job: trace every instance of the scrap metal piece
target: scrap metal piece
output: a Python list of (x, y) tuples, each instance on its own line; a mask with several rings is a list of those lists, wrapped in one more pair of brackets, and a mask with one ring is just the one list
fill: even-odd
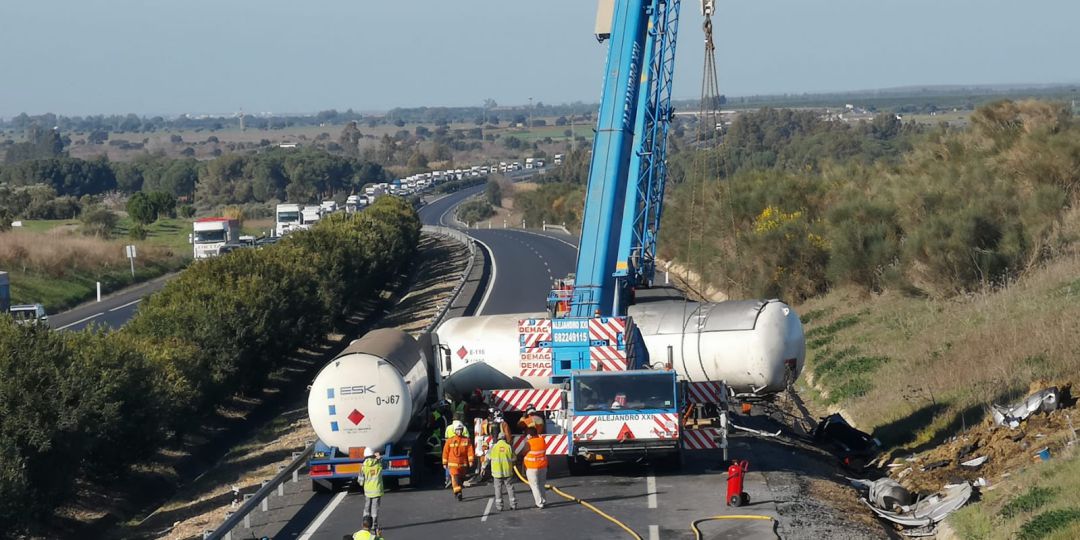
[(967, 483), (949, 486), (935, 494), (923, 499), (899, 512), (895, 512), (882, 509), (870, 503), (865, 499), (860, 499), (863, 503), (879, 516), (901, 526), (910, 528), (927, 527), (941, 521), (951, 513), (964, 505), (970, 499), (972, 492), (972, 486)]
[(1009, 406), (991, 405), (992, 416), (996, 424), (1015, 428), (1019, 427), (1020, 422), (1026, 419), (1036, 412), (1049, 412), (1057, 409), (1060, 402), (1060, 394), (1057, 387), (1050, 387), (1030, 395), (1021, 401)]
[(872, 503), (878, 507), (887, 510), (896, 510), (911, 503), (911, 493), (897, 482), (887, 477), (885, 477), (873, 482), (869, 488), (869, 498)]
[(976, 468), (982, 465), (987, 461), (989, 457), (988, 455), (984, 455), (961, 463), (962, 466), (973, 468)]

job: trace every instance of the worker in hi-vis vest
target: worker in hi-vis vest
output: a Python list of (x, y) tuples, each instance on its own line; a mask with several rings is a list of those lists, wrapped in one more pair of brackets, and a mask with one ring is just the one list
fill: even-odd
[(363, 513), (364, 518), (370, 517), (374, 528), (378, 529), (378, 511), (384, 491), (383, 476), (383, 468), (380, 454), (369, 448), (364, 449), (364, 459), (361, 470), (362, 485), (365, 497), (365, 503)]
[(502, 492), (505, 488), (511, 511), (516, 509), (516, 497), (512, 483), (513, 479), (513, 469), (515, 458), (512, 448), (508, 442), (505, 434), (500, 431), (497, 435), (497, 440), (489, 452), (489, 459), (495, 492), (495, 506), (498, 511), (503, 511)]
[(536, 429), (530, 426), (526, 431), (527, 437), (527, 446), (524, 461), (527, 479), (530, 485), (537, 509), (544, 509), (546, 502), (544, 496), (544, 485), (546, 481), (548, 464), (546, 453), (546, 444), (544, 438), (537, 433)]
[(442, 457), (442, 465), (448, 470), (453, 489), (453, 494), (460, 502), (463, 498), (462, 487), (463, 478), (468, 468), (474, 464), (475, 456), (472, 442), (466, 434), (464, 427), (460, 425), (455, 428), (454, 436), (445, 441)]

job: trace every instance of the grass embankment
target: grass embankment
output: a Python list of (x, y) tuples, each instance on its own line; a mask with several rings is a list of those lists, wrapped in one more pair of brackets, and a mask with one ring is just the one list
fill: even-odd
[[(894, 455), (931, 450), (932, 459), (952, 459), (951, 447), (977, 441), (980, 447), (972, 456), (990, 453), (996, 461), (973, 476), (985, 476), (991, 484), (982, 497), (949, 520), (961, 538), (1080, 538), (1080, 495), (1075, 489), (1075, 479), (1080, 477), (1080, 463), (1075, 448), (1064, 446), (1069, 437), (1060, 418), (1024, 426), (1025, 438), (1013, 443), (991, 445), (990, 440), (1006, 438), (1012, 433), (994, 435), (984, 427), (965, 432), (968, 427), (988, 425), (987, 404), (1008, 403), (1046, 385), (1080, 381), (1080, 333), (1076, 322), (1080, 320), (1080, 257), (1070, 255), (1033, 272), (1006, 289), (945, 300), (913, 298), (894, 292), (871, 296), (844, 289), (807, 302), (799, 308), (807, 330), (807, 372), (801, 393), (822, 408), (840, 411), (880, 439)], [(1054, 451), (1050, 462), (1032, 463), (1031, 453), (1048, 444)], [(1054, 413), (1075, 416), (1074, 410)], [(942, 444), (959, 433), (959, 440)]]
[[(131, 222), (125, 218), (118, 223), (114, 239), (108, 240), (79, 234), (77, 221), (26, 221), (24, 227), (0, 234), (0, 266), (10, 273), (12, 299), (14, 303), (42, 303), (51, 314), (93, 298), (96, 293), (96, 282), (101, 281), (103, 292), (112, 291), (131, 284), (148, 280), (183, 267), (191, 258), (187, 237), (190, 226), (186, 220), (174, 219), (160, 220), (146, 227), (148, 236), (144, 241), (130, 241), (125, 237)], [(137, 246), (134, 278), (123, 247), (129, 243)]]

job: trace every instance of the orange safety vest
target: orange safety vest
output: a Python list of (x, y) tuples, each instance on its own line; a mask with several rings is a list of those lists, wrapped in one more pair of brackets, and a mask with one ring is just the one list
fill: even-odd
[(472, 443), (468, 438), (455, 435), (446, 441), (443, 449), (442, 460), (443, 465), (452, 468), (463, 468), (471, 465), (475, 458), (475, 454)]
[(527, 440), (529, 449), (524, 459), (524, 464), (527, 469), (539, 469), (548, 467), (548, 461), (546, 455), (546, 444), (543, 438), (538, 436)]
[(537, 415), (525, 415), (520, 419), (518, 423), (522, 430), (526, 430), (529, 426), (534, 427), (539, 435), (543, 435), (545, 430), (545, 423), (543, 419)]

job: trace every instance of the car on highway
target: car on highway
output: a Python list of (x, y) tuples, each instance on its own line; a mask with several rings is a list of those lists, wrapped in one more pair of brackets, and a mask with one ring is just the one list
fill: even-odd
[(11, 306), (9, 312), (17, 324), (29, 325), (38, 324), (46, 324), (49, 319), (42, 304), (24, 304)]

